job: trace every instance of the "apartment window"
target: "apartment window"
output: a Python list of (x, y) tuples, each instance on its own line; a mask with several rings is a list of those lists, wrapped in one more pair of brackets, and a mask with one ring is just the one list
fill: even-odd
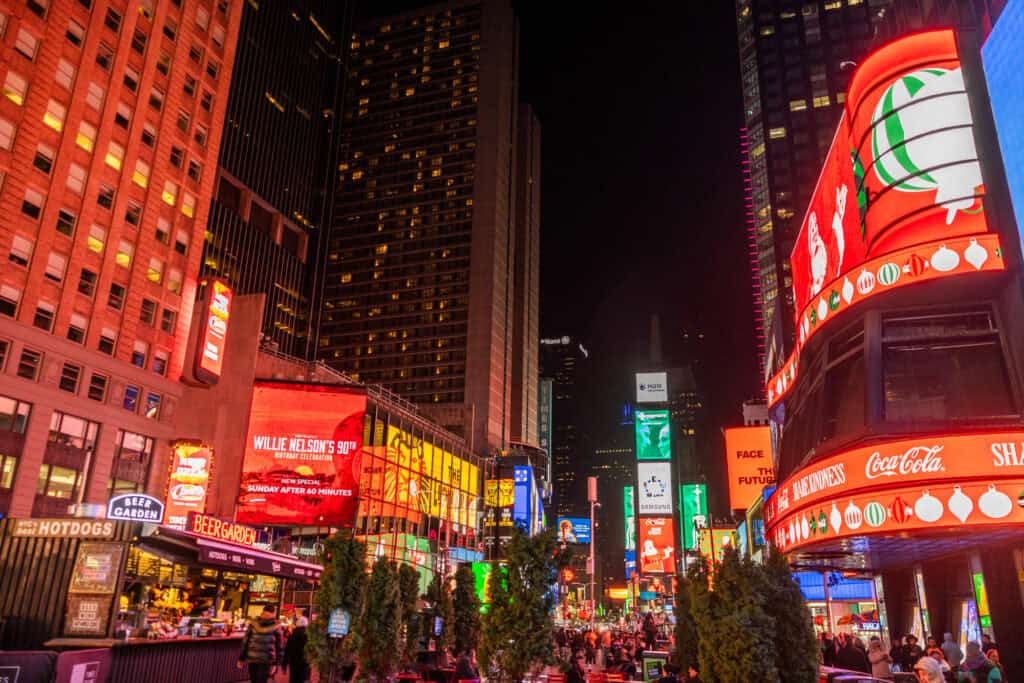
[(195, 78), (190, 75), (186, 74), (184, 83), (183, 90), (186, 95), (190, 97), (194, 97), (196, 90), (197, 86), (197, 82)]
[(208, 30), (210, 15), (203, 7), (198, 7), (196, 13), (196, 23), (202, 31)]
[(65, 36), (68, 41), (75, 47), (81, 47), (84, 40), (85, 28), (73, 20), (70, 20)]
[(168, 19), (163, 28), (163, 34), (172, 42), (176, 40), (176, 34), (177, 30), (176, 23), (172, 19)]
[(117, 143), (111, 141), (108, 147), (108, 151), (105, 157), (105, 163), (119, 172), (122, 168), (125, 151), (124, 147)]
[(225, 30), (222, 26), (218, 25), (214, 27), (214, 28), (211, 34), (211, 37), (215, 45), (219, 48), (223, 48), (226, 36)]
[(804, 111), (807, 109), (807, 103), (805, 99), (797, 99), (789, 101), (789, 108), (791, 112), (795, 112)]
[(90, 451), (96, 446), (100, 423), (94, 422), (55, 410), (51, 418), (48, 439), (53, 442), (57, 442), (76, 449)]
[(137, 227), (141, 220), (142, 206), (133, 200), (129, 200), (126, 207), (125, 222), (130, 225)]
[(196, 198), (187, 192), (183, 196), (181, 211), (183, 214), (189, 218), (194, 218), (196, 203)]
[(61, 374), (58, 385), (61, 390), (66, 391), (73, 394), (77, 394), (82, 372), (81, 366), (65, 362), (62, 367)]
[(171, 62), (171, 56), (165, 51), (161, 51), (157, 63), (156, 67), (159, 72), (165, 76), (169, 75), (169, 70)]
[(157, 303), (151, 300), (143, 298), (141, 303), (140, 314), (140, 321), (146, 325), (152, 327), (155, 323), (157, 308)]
[(124, 240), (120, 240), (115, 258), (115, 262), (120, 266), (126, 268), (130, 266), (134, 251), (134, 245)]
[(204, 90), (201, 98), (200, 105), (205, 111), (212, 111), (213, 101), (213, 94), (209, 91)]
[(0, 149), (11, 151), (13, 148), (16, 131), (16, 128), (13, 123), (4, 119), (0, 119)]
[(98, 49), (95, 61), (103, 70), (110, 70), (113, 59), (113, 52), (111, 48), (104, 43), (101, 43)]
[(113, 356), (116, 342), (116, 332), (109, 328), (103, 328), (100, 337), (98, 345), (98, 350), (101, 352)]
[(114, 188), (106, 185), (101, 185), (97, 197), (97, 204), (106, 209), (111, 209), (114, 202), (115, 194)]
[(51, 331), (54, 322), (55, 314), (55, 307), (52, 303), (41, 300), (37, 302), (37, 306), (33, 321), (34, 326), (47, 332)]
[(123, 308), (126, 294), (126, 290), (124, 286), (116, 283), (111, 283), (108, 298), (108, 306), (116, 310), (120, 310)]
[(48, 176), (53, 168), (54, 154), (54, 150), (47, 145), (40, 143), (37, 147), (33, 161), (33, 166)]
[(122, 18), (120, 14), (112, 8), (108, 8), (104, 20), (104, 25), (115, 33), (119, 33)]
[(164, 97), (164, 93), (158, 88), (152, 87), (149, 99), (149, 104), (154, 110), (159, 111), (162, 109)]
[(189, 51), (189, 59), (198, 65), (202, 62), (204, 52), (203, 48), (197, 45), (193, 44)]
[(220, 65), (211, 59), (207, 62), (206, 72), (215, 82), (218, 77)]
[(133, 344), (133, 348), (130, 362), (134, 365), (141, 368), (145, 367), (148, 355), (148, 344), (141, 340), (136, 340)]
[(158, 419), (162, 400), (159, 394), (152, 392), (147, 392), (144, 410), (145, 417), (152, 419)]
[(67, 334), (67, 338), (72, 341), (80, 344), (84, 343), (87, 329), (87, 320), (85, 316), (77, 313), (72, 313)]
[(143, 435), (117, 430), (117, 436), (115, 454), (110, 475), (109, 496), (120, 494), (144, 491), (149, 475), (154, 447), (154, 440)]
[(33, 246), (33, 242), (25, 237), (18, 235), (14, 235), (11, 250), (9, 254), (9, 260), (21, 266), (27, 266), (31, 257)]
[(65, 208), (61, 208), (58, 213), (58, 217), (56, 225), (56, 231), (69, 237), (73, 235), (76, 222), (77, 219), (75, 214)]
[(176, 322), (177, 312), (171, 309), (163, 308), (161, 315), (160, 330), (169, 334), (174, 334)]
[(136, 29), (133, 34), (131, 45), (132, 49), (141, 55), (144, 54), (147, 39), (146, 35), (142, 30)]
[(169, 244), (170, 236), (170, 223), (165, 217), (159, 217), (157, 223), (155, 236), (158, 241), (163, 244)]
[(194, 134), (194, 138), (195, 142), (201, 146), (205, 147), (207, 142), (208, 136), (208, 130), (205, 126), (197, 125)]
[(69, 500), (77, 496), (78, 488), (85, 482), (81, 482), (81, 472), (76, 469), (45, 463), (41, 465), (37, 486), (36, 495)]
[(45, 199), (43, 194), (30, 188), (27, 188), (24, 195), (21, 210), (24, 214), (35, 220), (39, 219)]
[(161, 197), (166, 204), (173, 207), (177, 203), (178, 188), (177, 184), (170, 180), (166, 180)]
[(166, 351), (158, 350), (153, 353), (152, 371), (157, 374), (162, 376), (166, 375), (169, 356)]
[(49, 0), (28, 0), (27, 3), (28, 9), (41, 18), (45, 19), (49, 4)]
[(26, 80), (14, 71), (9, 70), (6, 76), (3, 87), (3, 94), (16, 105), (21, 106), (27, 96), (28, 84)]
[(139, 158), (136, 162), (136, 166), (132, 178), (135, 184), (143, 188), (147, 188), (150, 171), (150, 166)]
[(131, 385), (127, 385), (125, 388), (122, 406), (125, 409), (133, 413), (137, 411), (139, 399), (140, 391), (139, 387)]
[(183, 281), (183, 275), (181, 270), (175, 268), (171, 268), (168, 275), (167, 282), (167, 288), (172, 292), (180, 295)]
[(43, 356), (41, 352), (36, 351), (23, 347), (16, 372), (17, 376), (34, 381), (37, 379), (42, 363)]
[(78, 292), (88, 297), (92, 298), (95, 292), (98, 279), (97, 273), (88, 269), (83, 268), (80, 273), (80, 277), (78, 285)]
[(49, 127), (58, 132), (62, 130), (66, 114), (66, 108), (56, 101), (51, 99), (48, 103), (46, 112), (44, 113), (43, 122)]
[(185, 255), (187, 251), (189, 240), (189, 232), (180, 229), (176, 234), (175, 239), (174, 250), (180, 254)]
[(117, 112), (115, 112), (114, 123), (120, 127), (127, 129), (129, 125), (132, 113), (132, 108), (123, 102), (118, 104)]
[(0, 286), (0, 314), (11, 317), (15, 317), (17, 311), (17, 307), (21, 296), (21, 289), (5, 284)]
[(106, 230), (99, 225), (93, 224), (90, 228), (89, 239), (88, 237), (87, 246), (90, 251), (99, 254), (103, 254), (107, 234)]
[(157, 134), (156, 128), (147, 122), (144, 124), (141, 139), (144, 145), (150, 147), (154, 147)]
[(830, 106), (831, 102), (829, 95), (823, 95), (814, 97), (812, 103), (815, 108)]
[(87, 397), (92, 400), (100, 402), (105, 401), (108, 383), (108, 377), (104, 375), (96, 373), (92, 373), (90, 377), (87, 393)]
[(123, 81), (124, 85), (132, 92), (136, 92), (137, 90), (140, 78), (140, 74), (137, 70), (130, 66), (126, 66)]
[(105, 97), (105, 90), (100, 86), (94, 82), (90, 82), (86, 97), (86, 103), (93, 109), (99, 112), (102, 108)]
[(57, 253), (51, 252), (48, 257), (47, 265), (44, 274), (46, 278), (54, 282), (60, 283), (63, 279), (67, 263), (67, 257)]
[[(0, 396), (0, 431), (21, 434), (25, 433), (31, 410), (31, 404), (17, 401), (15, 399), (4, 396)], [(6, 342), (4, 342), (2, 347), (6, 350)], [(8, 484), (4, 488), (11, 488)]]
[(66, 181), (66, 187), (74, 193), (80, 195), (84, 194), (87, 176), (85, 168), (75, 163), (70, 163), (68, 174)]
[(76, 70), (74, 66), (65, 59), (61, 59), (58, 64), (55, 76), (55, 81), (60, 85), (66, 89), (71, 90), (73, 86)]
[(185, 110), (179, 110), (179, 112), (176, 121), (177, 126), (182, 132), (187, 133), (189, 128), (190, 116)]
[(152, 282), (159, 284), (162, 282), (163, 277), (164, 263), (156, 257), (151, 257), (147, 271), (147, 279)]
[(142, 0), (139, 5), (139, 12), (147, 19), (152, 20), (155, 8), (155, 0)]
[(188, 177), (196, 183), (200, 182), (201, 176), (201, 166), (198, 162), (194, 160), (190, 160), (188, 166)]
[(15, 49), (30, 61), (34, 59), (38, 50), (39, 40), (24, 28), (20, 28), (18, 32), (15, 44)]
[(169, 160), (172, 165), (178, 168), (181, 168), (184, 158), (184, 150), (176, 146), (172, 145), (170, 152)]

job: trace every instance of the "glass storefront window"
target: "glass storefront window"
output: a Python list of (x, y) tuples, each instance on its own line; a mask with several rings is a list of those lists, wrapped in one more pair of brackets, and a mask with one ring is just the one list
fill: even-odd
[(79, 482), (79, 471), (74, 469), (46, 464), (42, 464), (40, 472), (37, 489), (37, 494), (60, 499), (70, 499), (77, 494), (77, 486)]
[(0, 454), (0, 488), (5, 488), (9, 489), (13, 487), (13, 481), (18, 458), (14, 456)]
[(139, 492), (144, 490), (148, 478), (154, 447), (154, 439), (147, 436), (123, 430), (118, 430), (115, 447), (115, 453), (108, 490), (110, 494), (130, 492)]
[(23, 402), (4, 396), (0, 396), (0, 431), (10, 431), (21, 434), (25, 433), (31, 409), (31, 404)]
[(83, 450), (91, 450), (95, 448), (99, 427), (98, 423), (54, 410), (50, 423), (49, 440)]

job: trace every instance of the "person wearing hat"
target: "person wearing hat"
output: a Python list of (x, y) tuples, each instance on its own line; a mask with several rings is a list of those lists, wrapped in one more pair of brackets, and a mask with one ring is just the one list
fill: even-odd
[(286, 644), (282, 661), (282, 668), (284, 672), (289, 673), (289, 683), (305, 683), (310, 677), (310, 666), (306, 658), (305, 650), (308, 638), (307, 631), (309, 620), (303, 616), (299, 616), (295, 622), (295, 627)]
[(918, 660), (924, 655), (924, 651), (918, 644), (918, 638), (912, 634), (908, 634), (905, 639), (906, 643), (903, 648), (901, 660), (901, 666), (903, 671), (914, 671), (914, 667)]
[(922, 657), (914, 665), (913, 670), (919, 683), (944, 683), (944, 680), (940, 664), (932, 657)]

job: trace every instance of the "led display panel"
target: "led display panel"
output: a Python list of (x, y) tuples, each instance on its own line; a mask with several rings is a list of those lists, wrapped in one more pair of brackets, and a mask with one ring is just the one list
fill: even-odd
[(638, 519), (639, 540), (638, 557), (639, 570), (641, 574), (669, 573), (675, 573), (675, 534), (673, 521), (671, 517), (652, 517)]
[(671, 462), (645, 462), (638, 462), (637, 508), (640, 515), (672, 515)]
[(671, 460), (672, 455), (671, 446), (671, 435), (670, 416), (668, 410), (638, 410), (635, 414), (635, 431), (636, 453), (638, 460)]
[(767, 426), (732, 427), (724, 430), (729, 488), (730, 509), (746, 509), (753, 501), (761, 496), (764, 487), (776, 483), (772, 457), (770, 428)]

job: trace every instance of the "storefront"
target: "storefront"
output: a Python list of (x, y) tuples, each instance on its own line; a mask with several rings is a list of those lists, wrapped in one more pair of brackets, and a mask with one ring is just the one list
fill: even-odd
[(866, 640), (881, 633), (881, 620), (873, 582), (870, 578), (859, 578), (839, 572), (816, 572), (803, 571), (794, 573), (794, 579), (798, 584), (811, 612), (816, 633), (848, 633)]

